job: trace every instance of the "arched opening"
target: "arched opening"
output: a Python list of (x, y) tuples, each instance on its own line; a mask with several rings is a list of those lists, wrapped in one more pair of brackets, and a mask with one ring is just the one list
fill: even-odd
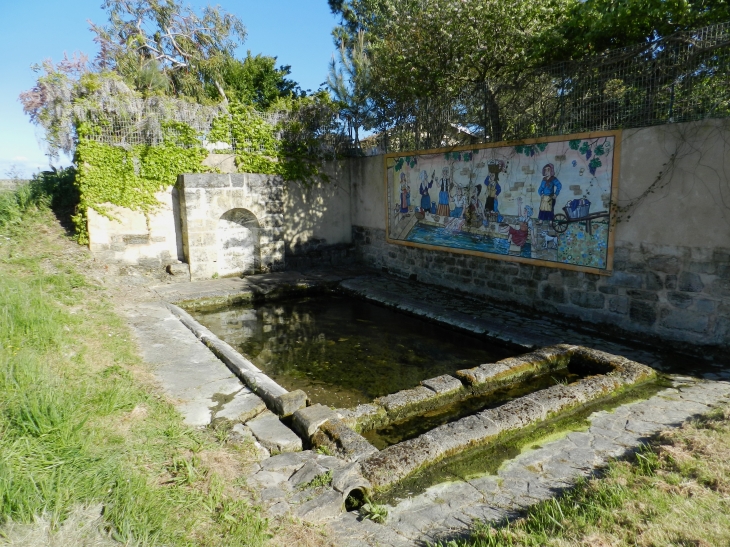
[(257, 219), (253, 213), (245, 209), (230, 209), (219, 218), (216, 234), (218, 258), (217, 263), (218, 275), (226, 276), (257, 273), (260, 269), (259, 224)]

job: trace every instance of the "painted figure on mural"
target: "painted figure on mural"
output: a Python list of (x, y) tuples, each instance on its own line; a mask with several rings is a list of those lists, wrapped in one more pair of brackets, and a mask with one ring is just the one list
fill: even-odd
[(450, 216), (449, 195), (450, 188), (449, 168), (447, 167), (443, 167), (442, 172), (442, 177), (440, 181), (440, 189), (439, 193), (437, 214), (446, 217)]
[(451, 212), (451, 217), (460, 218), (464, 215), (464, 208), (466, 201), (466, 197), (463, 188), (457, 184), (455, 187), (455, 194), (453, 198), (454, 204), (454, 208)]
[(480, 198), (482, 188), (482, 184), (478, 184), (473, 188), (466, 214), (467, 223), (471, 226), (477, 226), (481, 224), (483, 207)]
[(433, 186), (435, 174), (435, 170), (432, 176), (430, 182), (427, 183), (428, 175), (426, 170), (422, 170), (419, 175), (420, 181), (419, 192), (421, 196), (420, 206), (423, 211), (426, 212), (430, 211), (431, 207), (431, 199), (429, 193), (429, 189)]
[(554, 209), (556, 200), (562, 188), (562, 184), (555, 176), (555, 171), (553, 163), (547, 163), (542, 170), (543, 179), (537, 192), (541, 197), (538, 219), (540, 221), (544, 220), (549, 221), (553, 220), (554, 216)]
[(401, 214), (405, 214), (409, 212), (410, 200), (410, 189), (407, 183), (406, 174), (401, 172), (400, 177), (400, 207), (399, 211)]
[(506, 231), (510, 244), (520, 248), (520, 254), (527, 252), (531, 252), (531, 247), (535, 242), (535, 231), (532, 216), (533, 212), (533, 208), (528, 205), (523, 208), (521, 197), (518, 201), (518, 214), (516, 226), (509, 226)]

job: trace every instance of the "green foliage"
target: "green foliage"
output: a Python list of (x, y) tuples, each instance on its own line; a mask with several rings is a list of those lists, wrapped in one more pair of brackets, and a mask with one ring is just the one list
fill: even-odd
[(178, 174), (204, 172), (208, 170), (202, 163), (208, 152), (199, 145), (194, 131), (183, 123), (169, 123), (166, 128), (168, 137), (162, 144), (156, 146), (146, 145), (137, 145), (127, 148), (100, 143), (86, 137), (91, 129), (87, 127), (79, 127), (80, 138), (76, 150), (75, 160), (77, 167), (76, 183), (80, 196), (77, 212), (72, 218), (79, 243), (88, 243), (86, 217), (89, 207), (108, 217), (107, 203), (145, 212), (153, 211), (159, 203), (154, 194), (175, 184)]
[(253, 105), (260, 110), (267, 110), (279, 99), (287, 97), (296, 97), (304, 94), (297, 83), (287, 78), (291, 71), (290, 66), (275, 67), (276, 57), (266, 56), (259, 54), (252, 56), (249, 50), (245, 59), (241, 60), (230, 58), (223, 66), (221, 75), (222, 83), (229, 98), (233, 102), (249, 105)]
[(372, 520), (374, 522), (382, 524), (387, 520), (388, 514), (387, 508), (383, 505), (375, 503), (366, 496), (364, 501), (366, 502), (359, 508), (359, 515), (364, 519)]
[(36, 174), (30, 182), (20, 187), (13, 192), (0, 192), (0, 228), (21, 223), (25, 213), (32, 209), (49, 207), (65, 216), (78, 205), (78, 191), (74, 185), (75, 169), (72, 167), (59, 170), (47, 171)]
[(544, 63), (578, 58), (616, 48), (650, 42), (678, 31), (697, 28), (715, 23), (724, 22), (730, 19), (730, 4), (725, 0), (586, 0), (582, 2), (574, 2), (567, 11), (564, 20), (553, 26), (548, 26), (530, 54), (538, 61)]
[[(268, 540), (266, 520), (248, 503), (224, 493), (222, 482), (212, 471), (206, 473), (195, 453), (202, 445), (218, 449), (202, 433), (185, 427), (173, 407), (138, 382), (134, 369), (140, 366), (126, 326), (97, 287), (88, 283), (72, 262), (67, 249), (58, 248), (59, 234), (43, 235), (55, 221), (47, 211), (27, 209), (22, 225), (5, 227), (12, 239), (0, 248), (0, 522), (33, 523), (38, 516), (47, 515), (55, 527), (76, 507), (103, 504), (103, 525), (121, 545), (152, 545), (261, 546)], [(134, 408), (146, 411), (135, 419)]]
[(230, 143), (233, 139), (236, 144), (236, 164), (239, 172), (274, 174), (281, 175), (286, 181), (298, 181), (308, 186), (319, 181), (327, 182), (329, 178), (321, 169), (321, 161), (327, 158), (320, 152), (321, 144), (317, 137), (310, 131), (307, 116), (308, 108), (322, 108), (330, 115), (334, 113), (335, 104), (325, 96), (315, 95), (310, 97), (304, 97), (277, 104), (288, 107), (289, 111), (282, 121), (274, 125), (270, 123), (250, 105), (239, 103), (230, 104), (229, 115), (221, 116), (213, 121), (212, 128), (207, 137), (209, 141)]
[(100, 59), (103, 65), (110, 67), (122, 76), (139, 91), (147, 93), (166, 91), (193, 98), (200, 102), (226, 98), (221, 81), (224, 68), (246, 36), (245, 27), (237, 17), (224, 11), (218, 6), (206, 6), (200, 14), (176, 0), (128, 2), (123, 0), (106, 0), (102, 6), (108, 11), (108, 25), (90, 25), (101, 48)]
[(307, 483), (300, 485), (299, 488), (303, 490), (310, 488), (315, 488), (325, 486), (329, 486), (332, 482), (332, 470), (325, 471), (326, 472), (316, 476), (310, 481)]

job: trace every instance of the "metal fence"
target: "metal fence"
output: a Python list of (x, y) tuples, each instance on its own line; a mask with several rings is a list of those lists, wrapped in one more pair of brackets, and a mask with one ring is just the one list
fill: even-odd
[[(660, 124), (730, 116), (730, 22), (676, 34), (653, 42), (612, 51), (580, 60), (560, 63), (529, 71), (504, 73), (497, 79), (474, 84), (452, 97), (434, 98), (408, 105), (397, 105), (398, 116), (381, 113), (381, 123), (377, 133), (361, 140), (359, 148), (354, 147), (347, 120), (338, 116), (332, 109), (314, 104), (293, 113), (254, 113), (265, 122), (281, 128), (278, 135), (300, 154), (303, 150), (323, 158), (339, 155), (369, 155), (388, 152), (413, 150), (622, 128), (634, 128)], [(184, 122), (201, 135), (202, 141), (214, 150), (216, 145), (205, 140), (214, 119), (227, 111), (224, 106), (205, 106), (167, 98), (130, 99), (113, 97), (98, 112), (78, 111), (76, 116), (94, 121), (98, 131), (91, 138), (114, 145), (159, 144), (170, 129), (164, 129), (166, 121)], [(255, 151), (257, 142), (235, 142), (231, 136), (230, 145), (234, 150)]]
[(410, 114), (402, 122), (385, 127), (378, 134), (364, 140), (364, 153), (379, 153), (518, 139), (610, 129), (643, 127), (660, 124), (730, 116), (730, 22), (672, 35), (656, 41), (612, 51), (577, 61), (564, 62), (520, 73), (504, 73), (499, 80), (481, 82), (465, 89), (456, 98), (410, 105)]

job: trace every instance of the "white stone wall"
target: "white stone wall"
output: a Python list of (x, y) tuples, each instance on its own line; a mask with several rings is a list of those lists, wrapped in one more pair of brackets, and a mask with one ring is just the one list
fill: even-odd
[(177, 192), (172, 186), (164, 191), (156, 193), (156, 197), (161, 204), (156, 210), (148, 214), (109, 204), (106, 205), (107, 217), (92, 209), (88, 210), (88, 228), (90, 244), (90, 250), (105, 260), (130, 264), (136, 264), (152, 267), (157, 267), (176, 262), (183, 258), (182, 239), (180, 233), (179, 207), (177, 197)]
[[(276, 271), (284, 268), (283, 213), (282, 200), (284, 189), (284, 182), (280, 177), (254, 174), (185, 174), (180, 177), (182, 232), (186, 260), (190, 266), (191, 279), (208, 279), (215, 276), (238, 275), (255, 271)], [(226, 249), (226, 243), (244, 235), (249, 247), (231, 250), (230, 244)], [(241, 222), (242, 214), (255, 218), (258, 228), (248, 221)], [(251, 270), (250, 263), (254, 263), (258, 254), (258, 267)], [(247, 263), (242, 262), (247, 255), (251, 261)], [(250, 232), (245, 236), (243, 228), (247, 228)], [(254, 249), (257, 239), (258, 250)], [(234, 267), (236, 260), (240, 265)]]

